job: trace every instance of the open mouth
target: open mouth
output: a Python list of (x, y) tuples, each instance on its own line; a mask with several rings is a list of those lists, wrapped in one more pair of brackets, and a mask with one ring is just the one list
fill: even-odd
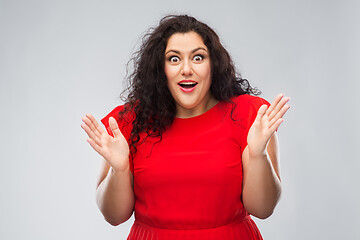
[(181, 90), (186, 93), (189, 93), (195, 90), (195, 88), (198, 83), (192, 80), (183, 80), (178, 83), (178, 84)]
[(182, 82), (177, 85), (181, 86), (182, 88), (189, 89), (194, 87), (198, 84), (196, 82)]

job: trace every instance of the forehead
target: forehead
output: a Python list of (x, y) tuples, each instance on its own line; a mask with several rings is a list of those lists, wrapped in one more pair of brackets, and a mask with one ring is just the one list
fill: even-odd
[(168, 40), (166, 48), (166, 50), (172, 50), (189, 51), (201, 47), (206, 49), (207, 51), (207, 48), (203, 41), (202, 37), (197, 33), (193, 31), (185, 33), (176, 33), (171, 36)]

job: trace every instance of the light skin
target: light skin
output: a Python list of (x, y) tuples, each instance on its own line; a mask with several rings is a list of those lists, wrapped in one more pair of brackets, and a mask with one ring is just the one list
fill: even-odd
[(259, 218), (264, 219), (270, 216), (278, 203), (281, 193), (281, 183), (279, 161), (279, 153), (278, 140), (276, 132), (283, 120), (284, 115), (290, 107), (287, 103), (290, 99), (279, 93), (268, 109), (267, 105), (262, 105), (259, 109), (256, 117), (248, 133), (247, 139), (248, 145), (244, 150), (242, 156), (243, 171), (244, 175), (243, 180), (243, 203), (246, 210), (251, 214)]
[[(205, 112), (215, 105), (217, 102), (210, 92), (211, 80), (211, 64), (208, 50), (200, 35), (194, 32), (189, 32), (187, 33), (175, 33), (169, 38), (165, 52), (165, 64), (164, 69), (167, 79), (168, 87), (176, 103), (177, 111), (176, 116), (180, 118), (190, 118), (201, 114)], [(184, 92), (178, 84), (182, 81), (192, 81), (197, 84), (192, 92)]]
[[(279, 155), (277, 135), (275, 131), (283, 121), (282, 118), (290, 106), (286, 103), (290, 100), (282, 94), (279, 94), (268, 109), (266, 105), (261, 106), (259, 110), (256, 118), (249, 131), (247, 139), (248, 145), (243, 152), (242, 159), (244, 175), (243, 184), (243, 200), (244, 206), (250, 214), (263, 219), (269, 217), (276, 206), (281, 194), (281, 183), (279, 165)], [(169, 38), (165, 53), (165, 72), (168, 82), (168, 86), (171, 93), (175, 100), (177, 109), (177, 117), (186, 118), (197, 116), (205, 112), (217, 103), (210, 92), (211, 80), (211, 60), (207, 48), (200, 35), (195, 32), (189, 32), (187, 33), (176, 33)], [(198, 83), (195, 90), (189, 93), (181, 90), (178, 83), (185, 80), (193, 80)]]
[(133, 176), (130, 170), (129, 161), (129, 147), (127, 142), (121, 132), (115, 119), (111, 117), (109, 120), (109, 125), (114, 137), (111, 137), (99, 124), (91, 114), (87, 114), (82, 119), (84, 123), (81, 126), (85, 131), (89, 137), (87, 141), (95, 151), (99, 153), (102, 157), (102, 165), (97, 184), (96, 198), (97, 204), (106, 221), (115, 226), (127, 221), (132, 216), (135, 200), (133, 189)]
[[(242, 159), (244, 176), (243, 183), (243, 201), (245, 209), (251, 214), (260, 218), (266, 218), (271, 215), (280, 197), (281, 189), (281, 184), (279, 168), (279, 154), (277, 137), (275, 132), (283, 121), (283, 116), (290, 107), (287, 103), (290, 99), (279, 93), (269, 108), (265, 105), (260, 107), (256, 118), (249, 131), (247, 138), (248, 144), (243, 152)], [(113, 225), (117, 225), (129, 219), (132, 215), (135, 199), (133, 189), (133, 176), (129, 169), (129, 147), (114, 118), (109, 118), (109, 125), (114, 137), (112, 137), (102, 128), (91, 114), (86, 114), (81, 125), (88, 136), (88, 141), (92, 148), (102, 156), (102, 165), (97, 187), (96, 197), (99, 208), (107, 221)], [(211, 61), (208, 50), (201, 37), (195, 31), (187, 33), (176, 33), (169, 38), (165, 53), (165, 72), (168, 82), (168, 87), (176, 103), (177, 117), (188, 118), (202, 114), (218, 103), (210, 93), (211, 79)], [(190, 80), (197, 84), (191, 92), (182, 90), (178, 82)]]

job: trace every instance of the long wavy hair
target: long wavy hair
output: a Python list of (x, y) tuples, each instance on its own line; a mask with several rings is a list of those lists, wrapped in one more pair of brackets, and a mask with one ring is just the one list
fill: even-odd
[(250, 86), (248, 80), (241, 78), (241, 75), (236, 72), (233, 62), (227, 50), (223, 47), (217, 34), (207, 25), (188, 15), (170, 15), (161, 19), (159, 25), (155, 28), (151, 28), (143, 37), (140, 49), (136, 52), (128, 63), (128, 67), (132, 67), (132, 71), (126, 75), (129, 82), (129, 87), (120, 95), (125, 101), (125, 106), (123, 111), (119, 113), (121, 116), (131, 111), (134, 115), (132, 123), (132, 129), (129, 140), (131, 152), (136, 153), (136, 146), (140, 140), (140, 133), (146, 133), (146, 137), (159, 137), (160, 142), (162, 134), (168, 126), (172, 124), (176, 114), (176, 108), (175, 101), (170, 92), (167, 86), (167, 79), (164, 71), (165, 59), (165, 51), (168, 40), (174, 33), (185, 33), (193, 31), (200, 35), (209, 52), (212, 72), (212, 83), (210, 89), (212, 96), (219, 101), (226, 101), (231, 102), (232, 97), (244, 94), (251, 94), (256, 95), (261, 94), (259, 90)]

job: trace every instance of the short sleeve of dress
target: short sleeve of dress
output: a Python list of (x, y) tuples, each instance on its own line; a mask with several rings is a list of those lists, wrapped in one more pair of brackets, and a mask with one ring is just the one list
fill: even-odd
[[(109, 123), (109, 118), (112, 117), (115, 119), (118, 125), (121, 132), (129, 144), (129, 141), (132, 127), (130, 114), (125, 114), (124, 117), (120, 118), (119, 113), (119, 112), (124, 110), (124, 106), (122, 105), (115, 108), (101, 120), (101, 121), (105, 127), (109, 135), (113, 137), (113, 134), (110, 128)], [(129, 158), (130, 170), (133, 174), (133, 162), (130, 154)]]
[(260, 97), (243, 94), (245, 95), (240, 95), (236, 100), (236, 112), (241, 116), (242, 116), (243, 121), (242, 122), (242, 133), (240, 137), (240, 143), (241, 157), (243, 152), (247, 145), (247, 137), (249, 130), (255, 119), (257, 115), (257, 113), (260, 107), (265, 104), (266, 105), (270, 106), (270, 103), (266, 100)]

